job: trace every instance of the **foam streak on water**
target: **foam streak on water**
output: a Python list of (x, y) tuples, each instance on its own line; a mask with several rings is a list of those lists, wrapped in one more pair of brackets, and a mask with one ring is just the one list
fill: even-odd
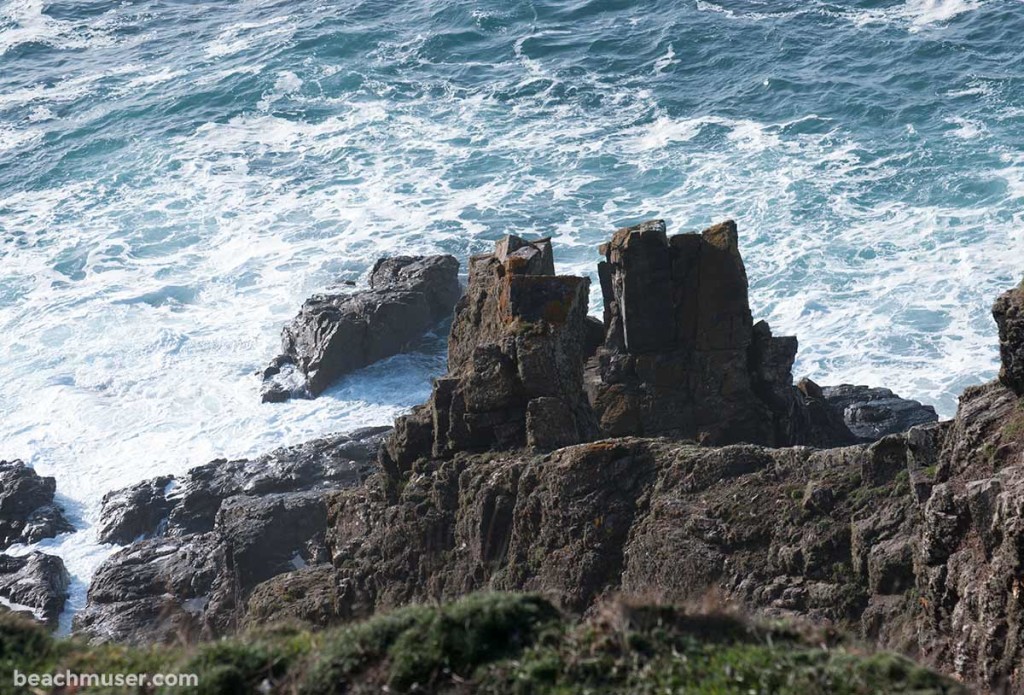
[(961, 388), (993, 376), (997, 355), (988, 307), (997, 294), (1020, 278), (1024, 253), (1024, 57), (1024, 6), (1017, 0), (871, 0), (831, 2), (778, 0), (454, 2), (247, 0), (239, 3), (0, 0), (0, 458), (20, 457), (58, 479), (58, 491), (84, 532), (40, 545), (63, 554), (76, 578), (74, 603), (81, 606), (85, 579), (109, 549), (95, 545), (91, 530), (103, 492), (161, 473), (178, 473), (215, 457), (247, 455), (333, 431), (384, 422), (427, 395), (430, 377), (443, 369), (441, 340), (350, 377), (316, 401), (260, 406), (253, 372), (276, 351), (279, 328), (309, 293), (341, 279), (358, 279), (381, 253), (446, 251), (465, 257), (507, 232), (555, 235), (560, 270), (593, 274), (597, 246), (616, 226), (664, 215), (674, 230), (697, 229), (728, 216), (739, 220), (756, 316), (801, 339), (798, 371), (820, 381), (883, 384), (952, 413)]

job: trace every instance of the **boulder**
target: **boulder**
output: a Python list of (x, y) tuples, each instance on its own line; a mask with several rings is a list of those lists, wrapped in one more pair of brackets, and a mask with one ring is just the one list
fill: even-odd
[(144, 481), (124, 489), (107, 493), (102, 499), (100, 519), (97, 531), (98, 540), (103, 543), (128, 544), (135, 540), (155, 535), (159, 535), (175, 502), (168, 494), (176, 484), (174, 476), (167, 475)]
[(41, 552), (33, 552), (23, 556), (0, 555), (0, 600), (11, 610), (30, 613), (35, 619), (52, 628), (56, 627), (58, 619), (67, 599), (70, 577), (61, 559)]
[(991, 311), (998, 327), (1001, 362), (1000, 381), (1008, 388), (1018, 395), (1024, 395), (1024, 309), (1024, 283), (998, 297)]
[(10, 461), (0, 461), (0, 551), (16, 543), (27, 544), (75, 530), (65, 517), (62, 508), (54, 503), (54, 498), (56, 483), (54, 478), (39, 476), (34, 470), (18, 460)]
[(583, 359), (594, 330), (587, 316), (589, 282), (586, 278), (555, 275), (550, 240), (529, 241), (510, 235), (497, 242), (493, 253), (471, 258), (468, 289), (457, 304), (449, 341), (448, 374), (436, 380), (429, 402), (398, 421), (394, 433), (382, 449), (382, 466), (394, 476), (404, 475), (418, 458), (451, 456), (459, 452), (530, 447), (545, 451), (594, 437), (597, 427), (582, 388)]
[(878, 440), (888, 435), (904, 432), (915, 426), (938, 422), (938, 417), (933, 407), (914, 400), (901, 398), (888, 389), (845, 384), (822, 387), (822, 394), (829, 407), (841, 415), (846, 425), (858, 441), (870, 442)]
[(280, 402), (294, 396), (316, 397), (340, 376), (406, 350), (411, 343), (449, 316), (459, 296), (458, 263), (453, 256), (403, 256), (378, 260), (370, 274), (368, 289), (353, 292), (316, 295), (305, 302), (296, 317), (282, 330), (282, 352), (262, 373), (264, 402)]

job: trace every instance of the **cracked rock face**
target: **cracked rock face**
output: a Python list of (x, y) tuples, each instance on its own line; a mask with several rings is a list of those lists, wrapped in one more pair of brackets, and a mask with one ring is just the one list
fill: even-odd
[(453, 256), (403, 256), (379, 260), (371, 271), (368, 289), (345, 293), (316, 295), (305, 302), (296, 317), (282, 330), (282, 352), (262, 373), (264, 381), (262, 399), (266, 402), (280, 402), (294, 396), (315, 397), (343, 375), (400, 352), (448, 317), (460, 294), (458, 263)]
[(832, 446), (851, 443), (855, 440), (839, 420), (811, 412), (816, 408), (793, 384), (792, 369), (797, 349), (797, 338), (773, 336), (766, 322), (753, 323), (749, 307), (747, 280), (735, 223), (728, 221), (695, 234), (668, 235), (663, 221), (655, 220), (617, 231), (601, 249), (604, 259), (598, 266), (604, 300), (605, 342), (587, 365), (586, 390), (606, 436), (672, 436), (714, 445), (742, 442), (778, 446), (801, 444)]
[(22, 556), (0, 555), (0, 596), (8, 609), (31, 614), (34, 618), (52, 628), (56, 627), (58, 618), (64, 607), (67, 598), (70, 578), (61, 559), (38, 551)]
[(283, 573), (326, 563), (326, 494), (360, 484), (371, 471), (381, 439), (391, 428), (373, 428), (346, 435), (333, 436), (282, 449), (252, 460), (215, 461), (191, 470), (179, 480), (163, 476), (105, 496), (99, 535), (104, 542), (133, 542), (106, 560), (97, 571), (90, 587), (86, 608), (76, 616), (75, 630), (95, 641), (156, 642), (218, 636), (234, 631), (240, 622), (249, 593), (262, 582)]
[(408, 471), (415, 460), (432, 456), (447, 457), (461, 451), (531, 447), (545, 451), (592, 438), (597, 429), (582, 387), (583, 360), (594, 329), (587, 318), (589, 281), (585, 278), (555, 275), (550, 239), (531, 242), (510, 235), (498, 242), (493, 253), (471, 258), (469, 284), (457, 306), (449, 340), (449, 374), (437, 380), (430, 401), (399, 420), (382, 453), (382, 465), (396, 477)]
[(54, 503), (56, 483), (54, 478), (40, 476), (21, 461), (0, 461), (0, 551), (16, 543), (28, 544), (75, 530), (65, 517), (62, 508)]
[(1024, 282), (1016, 288), (1007, 292), (998, 298), (993, 307), (993, 316), (997, 323), (999, 332), (1001, 363), (1000, 380), (1008, 388), (1018, 395), (1024, 395)]

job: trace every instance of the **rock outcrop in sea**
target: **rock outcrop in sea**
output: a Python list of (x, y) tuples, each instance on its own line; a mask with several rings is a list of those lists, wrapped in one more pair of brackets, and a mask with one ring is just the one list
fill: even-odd
[[(469, 286), (456, 308), (449, 348), (449, 373), (437, 381), (430, 401), (397, 420), (394, 430), (341, 443), (360, 452), (329, 456), (352, 474), (339, 480), (316, 468), (324, 483), (248, 492), (270, 461), (214, 462), (172, 488), (162, 479), (108, 497), (103, 524), (112, 539), (151, 535), (113, 556), (98, 572), (77, 627), (96, 639), (167, 640), (177, 625), (161, 616), (176, 614), (206, 636), (287, 618), (325, 626), (406, 604), (448, 599), (479, 590), (538, 591), (570, 611), (584, 611), (618, 591), (679, 602), (712, 594), (754, 613), (823, 622), (920, 659), (977, 686), (1024, 692), (1016, 666), (1024, 656), (1024, 623), (1019, 594), (1024, 527), (1024, 384), (1018, 379), (1024, 336), (1017, 323), (1024, 298), (1018, 287), (995, 305), (1003, 358), (1002, 380), (965, 390), (955, 420), (937, 423), (933, 410), (878, 388), (792, 383), (796, 338), (780, 337), (750, 315), (735, 225), (668, 238), (660, 221), (620, 231), (602, 249), (601, 279), (606, 312), (600, 336), (586, 314), (587, 279), (554, 274), (551, 243), (508, 237), (470, 263)], [(278, 467), (303, 458), (301, 450), (282, 450), (274, 459)], [(210, 494), (200, 481), (220, 476), (229, 481)]]
[(284, 449), (250, 460), (217, 460), (189, 471), (180, 481), (169, 476), (147, 481), (105, 496), (99, 522), (100, 541), (131, 544), (106, 560), (92, 578), (87, 607), (75, 617), (75, 628), (99, 641), (148, 642), (224, 634), (236, 629), (243, 605), (254, 587), (279, 573), (330, 562), (325, 543), (327, 494), (361, 484), (370, 473), (385, 428), (376, 428), (335, 436)]
[(595, 438), (599, 430), (583, 390), (583, 366), (588, 336), (587, 310), (589, 279), (555, 274), (550, 240), (530, 242), (511, 235), (497, 243), (494, 253), (471, 258), (468, 288), (456, 307), (448, 348), (448, 374), (436, 380), (430, 400), (396, 422), (395, 431), (385, 444), (381, 458), (384, 467), (396, 477), (408, 471), (413, 460), (426, 457), (448, 457), (458, 452), (529, 447), (543, 451)]
[(295, 318), (282, 330), (282, 353), (263, 370), (262, 401), (279, 402), (296, 396), (315, 397), (341, 376), (407, 349), (408, 345), (449, 316), (460, 294), (457, 259), (449, 255), (436, 256), (403, 256), (379, 259), (370, 273), (368, 289), (345, 293), (318, 294), (306, 301)]
[(18, 460), (10, 461), (0, 461), (0, 551), (16, 543), (29, 544), (75, 530), (67, 520), (61, 507), (54, 502), (56, 482), (53, 477), (40, 476), (30, 467)]
[[(74, 530), (60, 506), (54, 502), (56, 482), (53, 477), (40, 476), (30, 467), (18, 460), (0, 462), (0, 552), (16, 544), (27, 545)], [(34, 551), (30, 555), (16, 556), (0, 553), (0, 607), (29, 612), (38, 619), (54, 626), (65, 603), (70, 579), (61, 558)]]
[(2, 608), (31, 614), (34, 618), (52, 628), (56, 626), (67, 599), (70, 582), (70, 577), (61, 559), (55, 556), (36, 551), (25, 555), (14, 556), (0, 553), (0, 595), (6, 603)]

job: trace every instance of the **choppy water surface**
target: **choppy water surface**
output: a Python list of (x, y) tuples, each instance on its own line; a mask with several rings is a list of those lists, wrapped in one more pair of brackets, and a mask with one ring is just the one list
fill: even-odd
[(503, 233), (555, 235), (560, 271), (593, 273), (597, 246), (615, 227), (662, 215), (677, 232), (734, 216), (739, 222), (756, 315), (802, 340), (797, 372), (820, 381), (883, 384), (952, 413), (961, 388), (994, 375), (996, 353), (989, 305), (1024, 269), (1024, 4), (1020, 0), (872, 1), (770, 0), (383, 2), (244, 1), (240, 2), (0, 0), (0, 458), (20, 457), (58, 478), (58, 490), (85, 532), (41, 544), (63, 555), (77, 579), (74, 604), (81, 605), (85, 579), (108, 550), (94, 545), (90, 530), (103, 492), (163, 472), (179, 472), (216, 456), (247, 455), (328, 432), (382, 422), (424, 398), (444, 362), (437, 346), (355, 374), (317, 401), (260, 406), (254, 370), (275, 353), (279, 328), (307, 294), (336, 280), (358, 278), (379, 254), (398, 252), (478, 252)]

